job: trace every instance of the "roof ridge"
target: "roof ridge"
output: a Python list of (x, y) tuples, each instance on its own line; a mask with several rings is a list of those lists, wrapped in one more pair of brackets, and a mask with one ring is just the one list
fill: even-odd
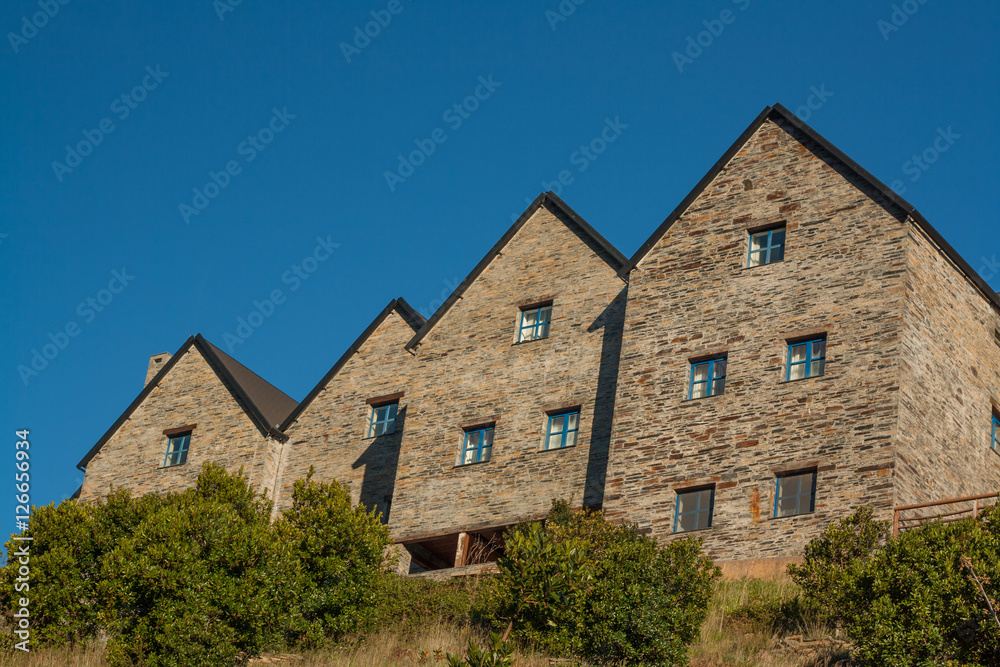
[(602, 258), (612, 269), (621, 270), (629, 260), (577, 213), (554, 193), (548, 191), (539, 194), (487, 253), (405, 346), (408, 351), (414, 349), (444, 315), (485, 270), (492, 261), (513, 238), (541, 206), (551, 206), (568, 218), (583, 231), (584, 243), (588, 237), (611, 258)]
[(673, 224), (683, 215), (693, 202), (708, 186), (764, 122), (773, 117), (781, 118), (829, 153), (855, 175), (898, 207), (926, 234), (955, 265), (983, 294), (994, 307), (1000, 310), (1000, 297), (925, 218), (906, 200), (861, 166), (805, 122), (780, 104), (776, 104), (765, 108), (719, 159), (626, 263), (618, 274), (624, 278), (630, 273)]
[(307, 395), (286, 417), (278, 428), (282, 433), (290, 427), (351, 358), (365, 342), (393, 311), (399, 311), (401, 317), (412, 329), (414, 324), (407, 320), (407, 311), (423, 321), (424, 317), (418, 314), (402, 297), (391, 300), (349, 347)]

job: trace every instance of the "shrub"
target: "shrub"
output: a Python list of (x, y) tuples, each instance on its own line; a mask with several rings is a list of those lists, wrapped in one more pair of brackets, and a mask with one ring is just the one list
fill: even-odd
[(165, 497), (161, 505), (142, 520), (104, 559), (99, 591), (107, 610), (101, 617), (112, 636), (108, 646), (108, 661), (113, 665), (213, 667), (244, 664), (277, 634), (277, 624), (288, 596), (287, 583), (296, 581), (293, 562), (284, 543), (273, 539), (269, 524), (271, 503), (256, 494), (242, 473), (232, 476), (215, 464), (204, 465), (195, 488)]
[(809, 605), (815, 608), (821, 621), (841, 624), (853, 608), (852, 600), (855, 582), (869, 559), (887, 538), (889, 531), (889, 523), (874, 521), (872, 507), (860, 507), (853, 514), (830, 525), (821, 536), (813, 540), (806, 546), (803, 563), (799, 565), (792, 564), (788, 566), (789, 575), (804, 591), (803, 596)]
[(284, 511), (275, 526), (276, 539), (287, 544), (298, 569), (295, 594), (287, 614), (286, 638), (296, 645), (310, 647), (341, 639), (345, 634), (370, 626), (374, 618), (385, 561), (385, 549), (389, 542), (388, 530), (374, 510), (369, 513), (361, 504), (352, 507), (349, 495), (338, 482), (318, 483), (311, 479), (313, 472), (311, 468), (306, 478), (295, 482), (290, 509)]
[(390, 627), (401, 635), (411, 634), (427, 627), (428, 622), (436, 622), (458, 626), (468, 623), (473, 607), (474, 600), (481, 585), (481, 579), (477, 577), (452, 578), (444, 581), (402, 576), (394, 573), (385, 573), (378, 589), (378, 597), (373, 624), (377, 628)]
[[(20, 607), (21, 597), (29, 600), (32, 645), (41, 646), (77, 645), (94, 637), (99, 629), (97, 587), (103, 559), (160, 501), (154, 496), (136, 499), (126, 490), (116, 490), (100, 503), (87, 504), (72, 500), (35, 508), (28, 528), (20, 536), (33, 538), (30, 542), (11, 539), (7, 543), (8, 562), (0, 571), (0, 607), (11, 614)], [(14, 555), (26, 544), (29, 551), (30, 581), (17, 581), (20, 562)]]
[(970, 571), (975, 571), (996, 610), (996, 601), (1000, 596), (1000, 510), (993, 508), (980, 516), (950, 523), (929, 522), (890, 541), (867, 562), (854, 584), (854, 599), (849, 601), (851, 609), (841, 611), (847, 619), (848, 633), (857, 646), (857, 657), (865, 664), (904, 666), (948, 663), (983, 667), (1000, 664), (1000, 628)]
[(662, 546), (632, 525), (608, 523), (600, 512), (570, 512), (566, 503), (555, 503), (545, 526), (535, 523), (515, 527), (506, 537), (506, 553), (498, 562), (499, 574), (486, 601), (483, 615), (494, 622), (506, 620), (510, 632), (552, 652), (568, 653), (606, 664), (687, 664), (687, 645), (698, 636), (719, 571), (700, 551), (701, 542), (687, 537)]

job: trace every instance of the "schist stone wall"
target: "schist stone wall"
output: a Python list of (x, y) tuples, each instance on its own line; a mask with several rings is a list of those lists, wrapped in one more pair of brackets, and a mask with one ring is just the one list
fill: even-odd
[[(291, 437), (283, 449), (279, 484), (275, 494), (277, 509), (290, 507), (292, 486), (296, 480), (304, 477), (314, 467), (314, 480), (328, 482), (337, 479), (348, 486), (353, 500), (382, 512), (384, 518), (390, 517), (394, 482), (398, 465), (401, 438), (412, 434), (409, 418), (411, 368), (415, 359), (403, 348), (415, 331), (394, 308), (367, 338), (302, 413), (285, 431)], [(401, 393), (395, 433), (372, 438), (367, 436), (372, 408), (367, 399)]]
[[(142, 494), (190, 487), (205, 461), (217, 461), (233, 472), (242, 465), (252, 482), (276, 500), (276, 511), (290, 506), (292, 484), (313, 469), (315, 480), (345, 482), (354, 500), (381, 512), (392, 533), (419, 565), (481, 567), (486, 558), (464, 558), (470, 539), (492, 540), (503, 526), (544, 515), (554, 499), (605, 510), (610, 519), (631, 521), (661, 540), (673, 539), (678, 491), (714, 487), (711, 528), (697, 532), (712, 558), (728, 564), (795, 558), (829, 523), (866, 504), (887, 520), (895, 506), (991, 492), (1000, 488), (1000, 455), (990, 447), (992, 416), (1000, 407), (1000, 313), (994, 295), (913, 210), (792, 115), (767, 109), (730, 152), (725, 166), (713, 171), (632, 260), (627, 260), (554, 195), (541, 196), (428, 323), (401, 299), (391, 302), (299, 405), (202, 340), (175, 355), (154, 355), (146, 383), (166, 364), (174, 364), (113, 434), (87, 456), (82, 499), (99, 498), (114, 484)], [(773, 518), (777, 475), (816, 471), (815, 511), (786, 518)], [(826, 368), (822, 376), (786, 381), (790, 342), (826, 337)], [(726, 391), (718, 396), (689, 400), (692, 362), (721, 356), (727, 358)], [(783, 261), (747, 268), (748, 240), (754, 231), (779, 225), (786, 231)], [(543, 446), (548, 414), (574, 408), (581, 412), (576, 446), (546, 451)], [(521, 308), (552, 304), (549, 337), (518, 344), (515, 333)], [(460, 465), (465, 429), (494, 425), (492, 456), (488, 462)], [(187, 464), (163, 469), (165, 430), (194, 424)], [(372, 405), (399, 401), (394, 433), (370, 438)]]
[[(519, 517), (544, 515), (555, 499), (565, 498), (577, 506), (601, 502), (611, 421), (625, 282), (615, 274), (622, 263), (588, 240), (573, 222), (544, 207), (539, 208), (417, 346), (405, 401), (407, 412), (389, 526), (398, 540), (480, 527), (510, 524)], [(581, 409), (577, 446), (543, 451), (547, 412), (575, 407)], [(552, 322), (549, 338), (516, 344), (515, 331), (521, 306), (552, 302)], [(488, 463), (457, 465), (465, 428), (495, 422), (492, 458)]]
[[(731, 560), (795, 555), (829, 523), (863, 504), (875, 505), (881, 518), (889, 518), (893, 502), (894, 436), (899, 386), (899, 355), (903, 326), (907, 227), (886, 203), (838, 170), (830, 156), (789, 125), (765, 123), (631, 272), (605, 508), (611, 518), (632, 520), (662, 539), (672, 535), (677, 491), (714, 483), (716, 492), (712, 528), (700, 533), (712, 558)], [(817, 470), (815, 513), (772, 519), (776, 473), (808, 469)], [(785, 382), (789, 340), (827, 335), (826, 373), (822, 376)], [(728, 355), (727, 382), (724, 394), (688, 401), (691, 361), (719, 354)], [(747, 269), (748, 231), (784, 222), (787, 234), (784, 261)]]
[(997, 312), (926, 235), (913, 226), (909, 227), (904, 330), (902, 343), (898, 430), (895, 504), (902, 505), (988, 493), (1000, 489), (1000, 452), (991, 448), (992, 415), (1000, 405), (1000, 346), (995, 335), (1000, 323)]
[[(112, 487), (127, 487), (137, 494), (173, 491), (192, 486), (204, 462), (215, 461), (234, 474), (242, 466), (251, 482), (263, 490), (273, 486), (274, 472), (273, 451), (277, 443), (263, 435), (247, 418), (245, 412), (196, 348), (192, 346), (88, 463), (80, 498), (88, 501), (106, 495)], [(163, 431), (193, 425), (187, 461), (184, 465), (164, 467), (167, 438)], [(147, 383), (159, 368), (154, 368), (156, 354), (151, 360)]]

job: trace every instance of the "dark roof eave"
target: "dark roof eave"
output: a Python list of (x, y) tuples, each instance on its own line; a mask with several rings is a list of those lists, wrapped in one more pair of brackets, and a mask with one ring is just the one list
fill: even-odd
[(609, 242), (577, 213), (555, 194), (550, 191), (541, 193), (525, 210), (476, 266), (405, 346), (407, 350), (413, 350), (437, 323), (463, 295), (466, 291), (510, 241), (513, 237), (539, 208), (547, 204), (555, 208), (578, 226), (585, 235), (606, 252), (610, 259), (607, 263), (618, 272), (627, 263), (628, 259)]
[(400, 314), (410, 327), (414, 328), (408, 318), (414, 318), (413, 322), (426, 321), (401, 297), (391, 301), (348, 348), (327, 373), (320, 380), (308, 394), (286, 418), (279, 428), (283, 432), (289, 428), (299, 417), (302, 413), (329, 383), (372, 334), (394, 310), (401, 310)]
[(780, 104), (775, 104), (764, 109), (646, 241), (628, 261), (618, 274), (625, 278), (695, 200), (708, 186), (763, 123), (773, 115), (778, 116), (800, 131), (832, 155), (863, 181), (907, 214), (914, 222), (941, 250), (987, 299), (994, 307), (1000, 310), (1000, 298), (985, 281), (943, 237), (915, 207), (862, 167), (814, 129)]
[(191, 336), (185, 342), (160, 370), (146, 385), (136, 398), (90, 450), (77, 465), (77, 469), (84, 471), (85, 467), (101, 448), (131, 415), (153, 390), (159, 382), (173, 367), (177, 362), (190, 348), (195, 342), (195, 337)]

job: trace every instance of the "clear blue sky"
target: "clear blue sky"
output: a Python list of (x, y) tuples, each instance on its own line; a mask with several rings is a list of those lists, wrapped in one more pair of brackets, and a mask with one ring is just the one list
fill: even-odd
[[(431, 3), (407, 0), (350, 2), (231, 0), (154, 3), (40, 0), (54, 16), (45, 16), (38, 0), (6, 0), (0, 10), (2, 98), (0, 106), (0, 272), (2, 276), (3, 430), (0, 451), (0, 534), (13, 529), (15, 429), (30, 428), (33, 503), (44, 504), (71, 495), (83, 479), (74, 466), (141, 390), (149, 354), (176, 350), (191, 333), (201, 333), (296, 399), (303, 397), (390, 299), (401, 295), (426, 314), (466, 275), (529, 202), (565, 169), (573, 179), (560, 195), (624, 253), (631, 255), (763, 108), (780, 101), (879, 178), (898, 187), (976, 269), (1000, 252), (997, 220), (1000, 5), (994, 2), (809, 2), (582, 2)], [(230, 345), (239, 321), (277, 289), (286, 299), (244, 341)], [(21, 375), (51, 336), (65, 345), (37, 375)], [(324, 261), (302, 263), (319, 239), (338, 245)], [(412, 172), (398, 160), (419, 148), (435, 148)], [(615, 137), (600, 155), (577, 152), (602, 134)], [(1000, 265), (983, 272), (999, 288)], [(912, 162), (928, 149), (934, 164)]]

